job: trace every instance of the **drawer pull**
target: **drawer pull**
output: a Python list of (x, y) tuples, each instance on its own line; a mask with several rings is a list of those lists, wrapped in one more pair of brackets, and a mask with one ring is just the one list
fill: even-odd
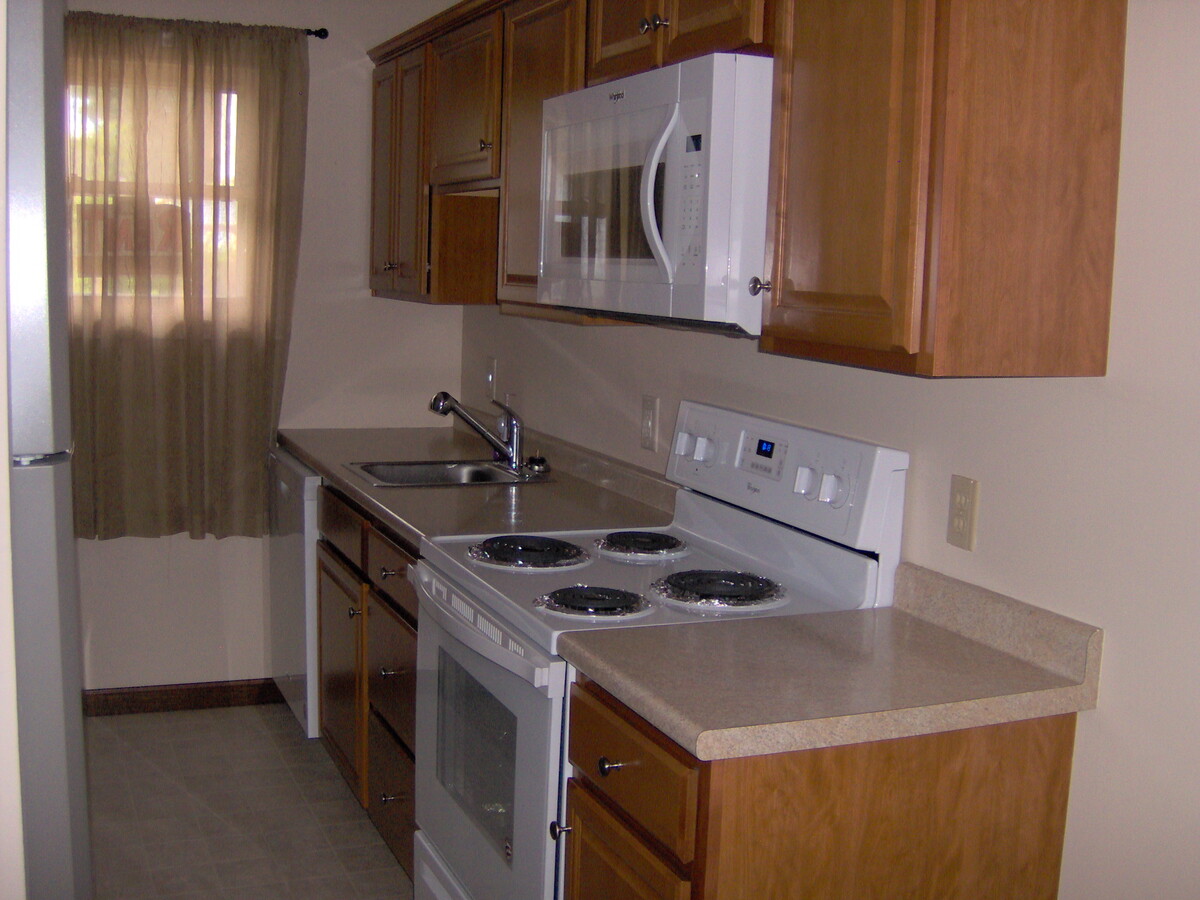
[(356, 616), (361, 614), (363, 610), (352, 607), (349, 607), (347, 613), (348, 611), (348, 618), (352, 619)]
[(612, 772), (622, 768), (626, 765), (621, 762), (609, 760), (606, 756), (602, 756), (598, 759), (597, 768), (601, 777), (607, 777)]
[(396, 801), (402, 798), (398, 795), (389, 795), (385, 793), (381, 793), (379, 798), (381, 804), (385, 804)]
[(381, 566), (379, 572), (380, 581), (384, 581), (391, 577), (398, 575), (398, 571)]
[(558, 841), (561, 836), (573, 830), (572, 826), (562, 826), (556, 821), (551, 821), (549, 828), (549, 832), (550, 836), (553, 841)]
[(405, 670), (399, 669), (389, 669), (385, 666), (381, 666), (378, 673), (380, 677), (386, 678), (406, 674)]

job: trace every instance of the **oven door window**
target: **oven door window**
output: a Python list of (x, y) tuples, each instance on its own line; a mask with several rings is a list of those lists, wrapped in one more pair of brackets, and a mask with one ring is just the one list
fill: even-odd
[(517, 720), (515, 716), (443, 648), (438, 660), (438, 725), (436, 778), (507, 863), (511, 866), (514, 826)]

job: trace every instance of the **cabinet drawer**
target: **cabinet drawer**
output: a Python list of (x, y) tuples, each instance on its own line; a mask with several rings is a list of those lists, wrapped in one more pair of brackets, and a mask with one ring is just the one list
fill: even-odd
[(651, 737), (652, 728), (594, 686), (572, 685), (569, 758), (579, 774), (598, 792), (609, 798), (652, 836), (673, 852), (680, 862), (689, 863), (694, 855), (699, 763), (664, 737)]
[(413, 556), (372, 527), (368, 527), (367, 532), (364, 571), (377, 590), (416, 620), (418, 612), (418, 602), (414, 589), (408, 580), (408, 567), (416, 562)]
[(369, 746), (369, 792), (368, 815), (392, 852), (411, 877), (413, 873), (413, 836), (416, 830), (414, 792), (415, 774), (413, 761), (376, 716), (372, 715), (368, 724)]
[(410, 749), (415, 746), (415, 716), (417, 636), (415, 630), (377, 595), (372, 592), (368, 613), (367, 662), (368, 696), (371, 707), (380, 715)]
[(565, 900), (587, 900), (601, 897), (605, 900), (687, 900), (691, 895), (691, 883), (685, 880), (610, 814), (588, 789), (572, 778), (567, 787), (567, 814), (570, 827), (566, 855)]
[(366, 520), (339, 495), (327, 487), (322, 487), (319, 496), (318, 524), (321, 535), (350, 561), (355, 567), (361, 567), (363, 562), (363, 536)]

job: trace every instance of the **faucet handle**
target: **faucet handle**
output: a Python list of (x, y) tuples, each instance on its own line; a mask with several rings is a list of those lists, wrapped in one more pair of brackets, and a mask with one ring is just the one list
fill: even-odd
[(510, 417), (514, 419), (519, 419), (519, 417), (515, 411), (504, 403), (494, 399), (493, 398), (490, 402), (505, 412)]

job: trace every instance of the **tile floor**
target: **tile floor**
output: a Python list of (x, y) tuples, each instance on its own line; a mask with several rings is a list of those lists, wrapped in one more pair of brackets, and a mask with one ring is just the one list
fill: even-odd
[(90, 718), (86, 720), (93, 857), (97, 900), (136, 900), (162, 897), (225, 900), (411, 900), (412, 884), (379, 837), (319, 742), (306, 740), (286, 704)]

